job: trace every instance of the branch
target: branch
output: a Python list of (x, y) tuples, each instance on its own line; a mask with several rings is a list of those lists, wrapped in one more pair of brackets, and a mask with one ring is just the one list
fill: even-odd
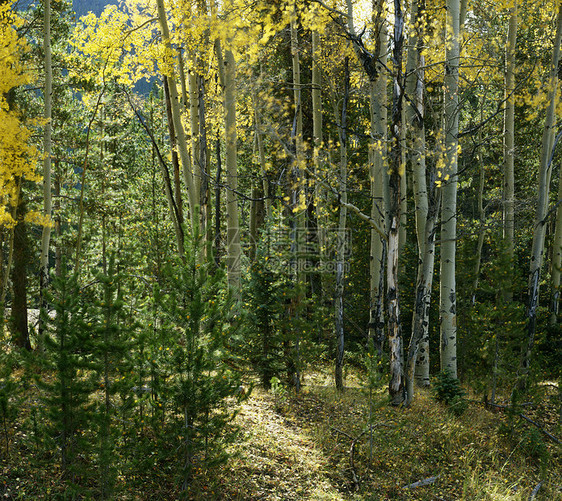
[[(533, 425), (537, 427), (540, 431), (554, 442), (562, 446), (562, 441), (555, 436), (550, 433), (546, 430), (538, 423), (534, 421), (527, 416), (522, 413), (518, 413), (518, 416)], [(492, 403), (486, 402), (485, 405), (488, 406), (492, 406), (499, 409), (506, 410), (512, 407), (508, 405), (503, 405)]]
[(537, 485), (533, 490), (529, 498), (529, 501), (533, 501), (535, 498), (543, 483), (543, 481), (542, 481), (537, 484)]
[(562, 445), (562, 441), (547, 431), (540, 425), (525, 415), (519, 412), (519, 416), (523, 419), (537, 427), (540, 431), (557, 444)]
[(350, 16), (347, 14), (334, 8), (330, 7), (320, 0), (312, 0), (316, 3), (317, 3), (330, 12), (339, 16), (349, 19)]
[(436, 475), (438, 476), (429, 477), (425, 479), (420, 480), (410, 484), (406, 485), (403, 486), (404, 489), (412, 489), (429, 485), (435, 482), (440, 476), (441, 475)]
[[(340, 195), (335, 188), (322, 180), (313, 172), (307, 167), (303, 168), (315, 181), (334, 195), (337, 199), (340, 205), (354, 212), (361, 219), (365, 221), (386, 241), (387, 237), (384, 231), (374, 219), (362, 212), (359, 208), (352, 204), (341, 201)], [(296, 156), (286, 145), (272, 125), (268, 123), (267, 127), (272, 137), (279, 141), (285, 152), (289, 157), (295, 160)]]

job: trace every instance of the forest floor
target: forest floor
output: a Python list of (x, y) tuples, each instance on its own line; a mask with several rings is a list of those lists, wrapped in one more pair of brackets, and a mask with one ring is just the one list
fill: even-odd
[[(371, 407), (366, 392), (350, 380), (344, 394), (337, 394), (327, 377), (308, 378), (300, 396), (291, 395), (282, 388), (272, 394), (255, 388), (240, 410), (237, 420), (245, 437), (232, 448), (236, 454), (214, 479), (200, 485), (198, 499), (267, 500), (522, 500), (562, 500), (562, 447), (549, 438), (538, 428), (518, 416), (510, 419), (504, 410), (493, 411), (472, 400), (467, 410), (458, 418), (440, 403), (436, 403), (429, 391), (420, 391), (411, 408), (396, 409), (387, 406), (384, 392), (373, 395)], [(524, 414), (555, 436), (560, 437), (558, 392), (556, 388), (546, 386), (538, 404), (525, 407)], [(370, 407), (372, 426), (368, 426)]]
[[(230, 446), (230, 459), (215, 470), (197, 472), (188, 500), (274, 501), (421, 500), (562, 501), (562, 446), (555, 441), (562, 437), (562, 429), (559, 421), (560, 403), (557, 386), (548, 384), (540, 385), (533, 393), (533, 404), (524, 406), (512, 417), (505, 409), (486, 407), (473, 396), (464, 414), (456, 416), (444, 405), (435, 401), (430, 390), (419, 390), (411, 408), (394, 408), (389, 406), (385, 388), (369, 395), (357, 377), (348, 376), (345, 392), (335, 392), (331, 375), (326, 372), (306, 378), (300, 395), (279, 385), (271, 393), (254, 387), (240, 407), (235, 423), (240, 427), (239, 439)], [(12, 438), (10, 456), (0, 455), (0, 499), (64, 499), (52, 493), (61, 491), (59, 473), (50, 463), (33, 460), (19, 430)], [(177, 488), (174, 478), (163, 467), (148, 470), (141, 477), (124, 478), (116, 499), (125, 500), (175, 501)], [(520, 411), (537, 425), (519, 416)]]

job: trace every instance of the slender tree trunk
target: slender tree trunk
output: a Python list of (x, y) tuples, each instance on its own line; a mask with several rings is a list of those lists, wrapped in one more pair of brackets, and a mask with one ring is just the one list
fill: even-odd
[(184, 221), (183, 210), (183, 200), (181, 192), (180, 164), (178, 155), (177, 142), (173, 119), (168, 77), (164, 75), (163, 83), (166, 111), (171, 151), (172, 164), (174, 172), (174, 188), (173, 192), (178, 211), (178, 221), (182, 226)]
[[(298, 17), (297, 4), (295, 0), (292, 4), (292, 10), (290, 23), (293, 90), (295, 113), (295, 119), (293, 133), (294, 137), (295, 155), (292, 171), (291, 201), (292, 211), (291, 219), (294, 232), (294, 245), (297, 253), (296, 260), (296, 273), (294, 277), (298, 293), (294, 300), (296, 311), (302, 302), (303, 266), (304, 262), (299, 250), (300, 242), (306, 233), (306, 206), (304, 184), (305, 157), (304, 152), (302, 100), (301, 77), (300, 58), (298, 36)], [(300, 335), (297, 331), (295, 339), (294, 374), (295, 389), (298, 394), (300, 390)]]
[(199, 86), (198, 93), (199, 107), (198, 105), (199, 119), (199, 136), (198, 140), (199, 148), (199, 156), (198, 163), (201, 174), (200, 187), (200, 207), (201, 227), (206, 229), (205, 234), (207, 259), (210, 259), (210, 248), (212, 240), (212, 220), (210, 206), (211, 189), (210, 184), (210, 169), (206, 126), (207, 128), (205, 98), (205, 81), (200, 75), (198, 81)]
[[(51, 188), (51, 141), (52, 125), (51, 121), (52, 109), (52, 76), (50, 20), (51, 16), (50, 10), (51, 8), (50, 0), (44, 0), (44, 37), (43, 41), (44, 49), (45, 82), (44, 93), (44, 116), (45, 120), (44, 141), (43, 184), (44, 214), (46, 221), (42, 229), (40, 261), (40, 302), (41, 308), (46, 308), (46, 300), (44, 294), (48, 285), (49, 277), (49, 253), (51, 230), (52, 203)], [(41, 351), (43, 348), (43, 332), (44, 328), (41, 314), (39, 318), (38, 339), (38, 346)]]
[[(344, 91), (341, 109), (341, 120), (339, 130), (340, 152), (340, 170), (339, 193), (340, 199), (343, 204), (339, 209), (338, 236), (338, 244), (336, 252), (336, 274), (334, 300), (335, 314), (336, 348), (335, 381), (337, 390), (344, 391), (343, 370), (344, 346), (345, 342), (344, 323), (344, 300), (345, 258), (345, 249), (346, 243), (345, 239), (347, 212), (346, 203), (347, 205), (347, 164), (348, 160), (347, 149), (347, 109), (349, 97), (349, 61), (346, 57), (345, 62)], [(337, 111), (337, 105), (335, 107)]]
[(435, 256), (435, 237), (437, 229), (437, 221), (440, 205), (441, 189), (435, 186), (435, 170), (430, 178), (432, 182), (429, 207), (425, 228), (424, 254), (421, 265), (421, 271), (419, 272), (416, 286), (415, 309), (413, 318), (412, 333), (408, 349), (406, 373), (406, 402), (408, 406), (412, 402), (414, 395), (414, 382), (419, 373), (418, 385), (423, 386), (429, 386), (429, 368), (416, 374), (417, 365), (428, 364), (428, 354), (421, 351), (427, 349), (429, 336), (428, 331)]
[[(198, 223), (196, 215), (199, 201), (197, 192), (195, 187), (191, 157), (187, 148), (187, 142), (184, 128), (181, 119), (180, 102), (173, 69), (170, 69), (168, 77), (172, 115), (172, 119), (177, 137), (179, 153), (186, 186), (187, 187), (191, 222), (193, 229)], [(170, 36), (165, 5), (163, 0), (157, 0), (158, 16), (161, 34), (164, 44), (168, 51), (172, 53)]]
[[(559, 206), (556, 212), (555, 234), (553, 242), (552, 277), (552, 299), (550, 325), (556, 325), (559, 311), (562, 262), (562, 210)], [(562, 175), (560, 175), (559, 180), (558, 196), (557, 201), (562, 200)]]
[(401, 142), (403, 85), (402, 64), (402, 56), (404, 37), (404, 17), (400, 0), (394, 0), (394, 40), (392, 58), (394, 77), (391, 128), (391, 140), (389, 184), (390, 194), (387, 269), (388, 336), (390, 352), (390, 375), (389, 392), (391, 405), (400, 405), (404, 400), (404, 381), (403, 352), (399, 302), (398, 273), (399, 243), (401, 192), (401, 179), (404, 174), (404, 166), (402, 162)]
[(460, 30), (460, 0), (446, 0), (447, 13), (446, 30), (447, 36), (445, 62), (444, 101), (444, 109), (445, 163), (442, 193), (443, 200), (442, 209), (441, 236), (440, 330), (441, 344), (440, 342), (441, 371), (449, 371), (452, 377), (457, 378), (457, 352), (456, 277), (456, 248), (457, 196), (458, 144), (459, 102), (458, 90), (459, 86)]
[(224, 86), (225, 127), (227, 190), (226, 198), (227, 210), (227, 267), (229, 284), (233, 290), (236, 297), (239, 297), (241, 274), (241, 251), (237, 197), (236, 194), (238, 177), (237, 168), (236, 102), (235, 59), (231, 50), (225, 50), (224, 59)]
[[(315, 30), (312, 34), (312, 89), (313, 149), (312, 156), (313, 160), (314, 176), (316, 180), (324, 178), (326, 172), (326, 161), (327, 153), (324, 148), (323, 141), (322, 88), (321, 47), (321, 34)], [(318, 259), (316, 264), (320, 270), (324, 270), (324, 255), (322, 251), (325, 245), (323, 237), (323, 230), (327, 227), (325, 206), (326, 192), (321, 183), (315, 181), (311, 214), (309, 219), (310, 225), (313, 229), (313, 240), (318, 249)], [(322, 272), (311, 275), (311, 291), (319, 297), (321, 302), (325, 302), (322, 281)]]
[(526, 386), (535, 334), (537, 317), (537, 309), (539, 302), (539, 294), (540, 274), (544, 250), (550, 176), (551, 172), (551, 153), (554, 141), (554, 137), (556, 110), (556, 98), (558, 90), (558, 69), (560, 57), (560, 47), (562, 35), (562, 4), (560, 4), (557, 19), (557, 26), (550, 71), (548, 90), (548, 103), (542, 140), (540, 163), (538, 178), (538, 197), (529, 274), (528, 295), (528, 308), (527, 313), (528, 319), (527, 342), (523, 349), (522, 357), (518, 373), (518, 388), (524, 390)]
[[(473, 272), (474, 278), (472, 288), (472, 305), (476, 305), (476, 296), (479, 282), (482, 257), (482, 252), (485, 235), (485, 214), (483, 202), (484, 198), (485, 180), (484, 165), (482, 155), (478, 153), (477, 157), (479, 172), (479, 183), (478, 188), (477, 203), (479, 226), (478, 237), (475, 255), (474, 271)], [(478, 130), (478, 143), (483, 145), (481, 129)], [(484, 110), (481, 108), (480, 119), (482, 123)]]
[[(348, 27), (357, 57), (369, 79), (370, 119), (371, 142), (369, 152), (369, 171), (371, 198), (371, 213), (370, 218), (378, 228), (388, 228), (389, 189), (387, 159), (387, 78), (386, 73), (387, 51), (387, 34), (384, 13), (384, 2), (380, 0), (373, 1), (373, 25), (379, 36), (373, 53), (367, 53), (360, 44), (355, 30), (353, 18), (353, 4), (351, 0), (346, 0)], [(386, 240), (371, 224), (370, 245), (370, 296), (368, 336), (380, 356), (382, 354), (385, 335), (384, 330), (384, 274), (386, 258)]]
[(423, 2), (412, 2), (411, 13), (413, 28), (408, 52), (406, 90), (409, 101), (406, 110), (409, 143), (411, 147), (410, 161), (412, 166), (415, 207), (416, 232), (418, 244), (418, 265), (415, 300), (412, 324), (412, 332), (408, 350), (405, 375), (407, 404), (410, 404), (414, 396), (414, 379), (420, 387), (429, 385), (429, 316), (435, 257), (435, 231), (440, 202), (440, 191), (435, 184), (435, 168), (430, 169), (429, 178), (429, 194), (427, 185), (425, 131), (424, 124), (424, 64), (422, 30), (421, 20), (424, 7)]
[(25, 217), (26, 207), (22, 195), (20, 195), (17, 208), (17, 213), (16, 224), (14, 228), (14, 262), (12, 276), (13, 291), (12, 308), (12, 323), (14, 339), (15, 344), (19, 347), (27, 350), (31, 350), (28, 326), (27, 297), (27, 268), (29, 260), (29, 251), (27, 231), (27, 226), (24, 219)]
[[(505, 100), (506, 98), (504, 121), (504, 189), (503, 193), (504, 203), (504, 219), (503, 236), (507, 243), (507, 250), (511, 263), (514, 259), (515, 233), (515, 214), (514, 210), (515, 192), (514, 162), (515, 156), (515, 95), (515, 63), (517, 32), (517, 21), (518, 11), (517, 0), (513, 0), (514, 4), (510, 9), (510, 15), (506, 46)], [(512, 301), (512, 289), (505, 291), (505, 301)]]
[(214, 245), (214, 253), (215, 263), (217, 267), (220, 265), (222, 245), (221, 230), (221, 191), (220, 187), (221, 185), (222, 165), (221, 148), (220, 139), (217, 132), (217, 136), (215, 144), (216, 148), (216, 158), (217, 164), (215, 184), (216, 185), (215, 194), (215, 222)]

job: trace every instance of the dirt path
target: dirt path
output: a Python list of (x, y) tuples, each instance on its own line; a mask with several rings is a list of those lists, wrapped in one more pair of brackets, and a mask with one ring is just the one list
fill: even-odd
[(242, 426), (246, 440), (235, 447), (239, 457), (231, 461), (231, 467), (237, 474), (236, 483), (240, 490), (232, 493), (234, 499), (283, 501), (294, 500), (344, 500), (342, 496), (330, 482), (326, 475), (326, 461), (308, 434), (295, 421), (290, 421), (275, 411), (275, 399), (269, 394), (256, 390), (242, 407), (236, 421)]

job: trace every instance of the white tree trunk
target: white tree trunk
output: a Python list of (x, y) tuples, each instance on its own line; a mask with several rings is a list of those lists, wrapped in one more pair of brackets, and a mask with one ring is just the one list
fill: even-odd
[(455, 276), (456, 270), (457, 179), (458, 157), (458, 141), (459, 99), (458, 92), (460, 47), (459, 43), (460, 31), (460, 0), (447, 0), (446, 43), (444, 90), (444, 109), (445, 165), (443, 175), (441, 239), (440, 328), (440, 343), (441, 371), (449, 371), (452, 377), (457, 378), (457, 349), (456, 280)]
[[(42, 229), (40, 263), (40, 287), (41, 307), (45, 306), (44, 292), (48, 284), (49, 276), (49, 254), (51, 230), (52, 205), (51, 180), (51, 165), (52, 147), (51, 143), (52, 127), (52, 73), (51, 50), (51, 32), (50, 28), (51, 14), (51, 7), (50, 0), (44, 0), (44, 54), (45, 76), (44, 99), (44, 116), (45, 120), (44, 141), (43, 184), (44, 210), (43, 212), (46, 220)], [(38, 330), (39, 334), (38, 346), (39, 350), (43, 350), (43, 322), (40, 321)]]
[(528, 330), (527, 343), (523, 350), (521, 362), (518, 373), (519, 378), (518, 387), (524, 390), (530, 366), (530, 360), (535, 337), (537, 308), (539, 301), (539, 295), (540, 273), (543, 259), (549, 189), (551, 172), (551, 153), (554, 141), (554, 135), (556, 112), (556, 99), (558, 88), (558, 68), (560, 57), (560, 47), (562, 35), (562, 5), (560, 3), (557, 20), (557, 27), (550, 69), (550, 73), (548, 85), (548, 102), (542, 140), (542, 144), (538, 180), (538, 197), (529, 274), (528, 293)]

